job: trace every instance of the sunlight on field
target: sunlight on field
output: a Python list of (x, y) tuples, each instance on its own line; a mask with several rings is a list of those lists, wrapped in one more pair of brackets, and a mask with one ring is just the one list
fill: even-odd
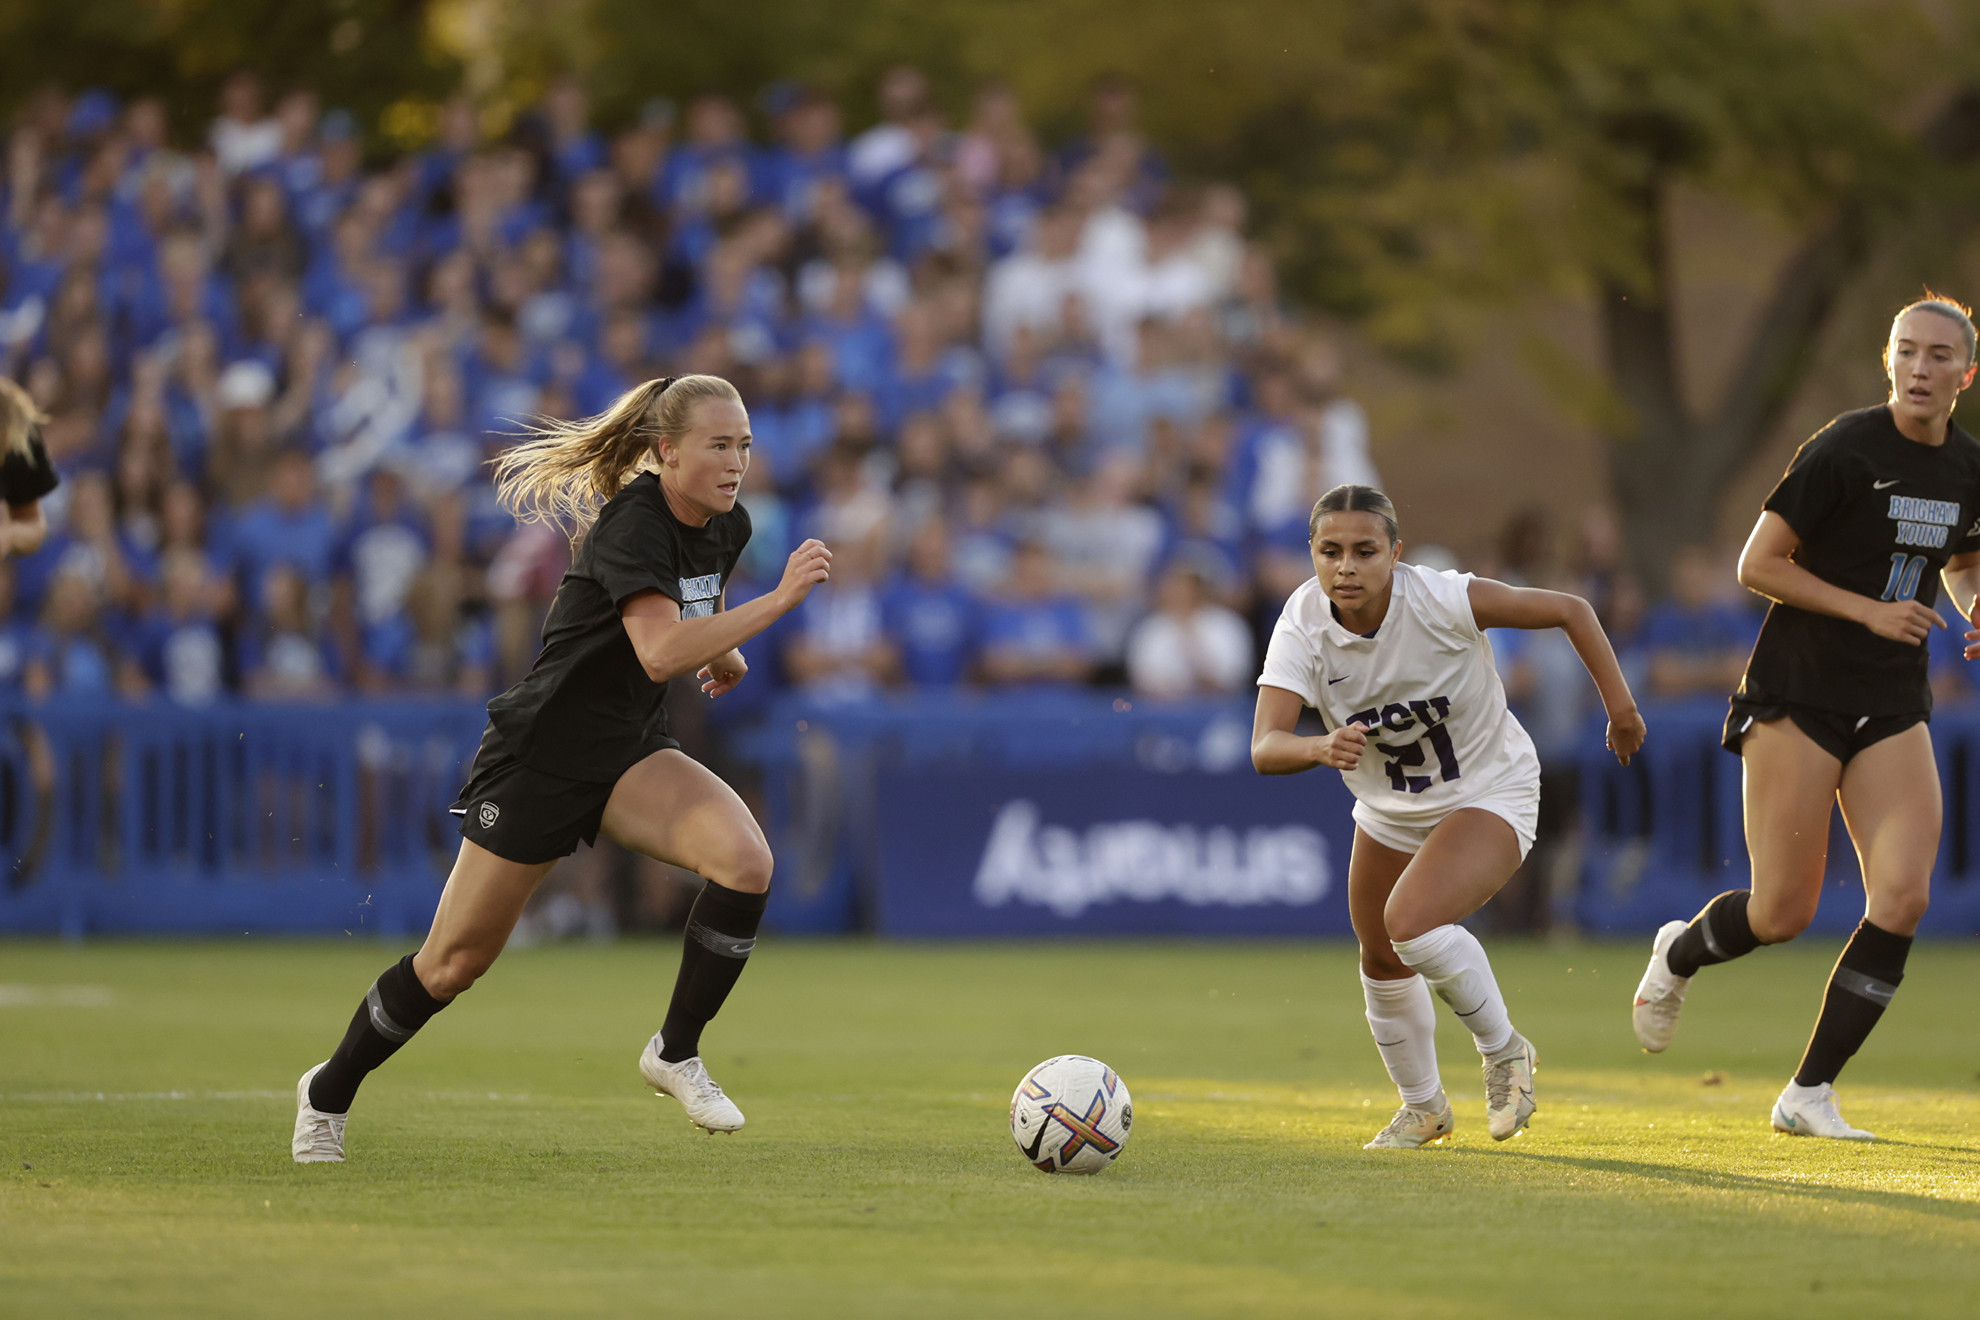
[[(1843, 1085), (1850, 1115), (1886, 1139), (1867, 1147), (1775, 1136), (1766, 1115), (1833, 949), (1796, 950), (1705, 983), (1680, 1045), (1656, 1060), (1637, 1053), (1611, 987), (1632, 980), (1635, 948), (1495, 948), (1518, 1020), (1540, 1045), (1539, 1112), (1531, 1132), (1501, 1146), (1486, 1135), (1475, 1053), (1446, 1026), (1441, 1059), (1460, 1122), (1450, 1142), (1425, 1152), (1362, 1152), (1395, 1104), (1360, 1018), (1350, 955), (1338, 946), (898, 947), (850, 944), (768, 946), (710, 1038), (711, 1066), (750, 1116), (743, 1134), (710, 1139), (640, 1087), (630, 1067), (672, 962), (664, 945), (543, 949), (512, 959), (370, 1083), (353, 1115), (347, 1165), (297, 1168), (286, 1157), (293, 1077), (322, 1053), (389, 950), (353, 945), (0, 946), (0, 982), (36, 989), (0, 1009), (0, 1308), (28, 1314), (627, 1314), (652, 1300), (750, 1315), (1006, 1315), (1021, 1311), (1168, 1316), (1669, 1314), (1711, 1301), (1714, 1316), (1778, 1315), (1789, 1297), (1867, 1313), (1899, 1295), (1904, 1315), (1961, 1315), (1980, 1280), (1980, 1101), (1969, 1034), (1949, 1039), (1924, 1000), (1980, 981), (1980, 961), (1965, 949), (1922, 949), (1900, 1005)], [(1046, 1177), (1026, 1167), (1005, 1130), (1009, 1088), (1037, 1059), (1070, 1048), (1108, 1057), (1135, 1092), (1135, 1133), (1118, 1164), (1097, 1178)]]

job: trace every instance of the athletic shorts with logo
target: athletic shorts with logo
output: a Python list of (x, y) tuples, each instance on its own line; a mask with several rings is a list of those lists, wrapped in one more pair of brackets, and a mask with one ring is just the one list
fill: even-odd
[(535, 770), (513, 756), (491, 726), (485, 732), (465, 786), (449, 810), (458, 818), (461, 835), (506, 860), (522, 864), (551, 862), (574, 853), (580, 843), (594, 843), (601, 827), (603, 813), (615, 783), (574, 780)]

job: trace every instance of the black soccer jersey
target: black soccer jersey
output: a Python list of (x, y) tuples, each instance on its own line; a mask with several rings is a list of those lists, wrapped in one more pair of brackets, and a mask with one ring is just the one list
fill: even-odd
[(663, 702), (668, 684), (653, 682), (642, 667), (618, 612), (623, 601), (641, 592), (654, 589), (679, 603), (684, 620), (714, 614), (726, 583), (751, 534), (750, 517), (740, 504), (698, 529), (680, 522), (669, 509), (655, 475), (644, 472), (604, 505), (560, 585), (543, 630), (543, 649), (525, 680), (489, 703), (490, 720), (511, 755), (536, 769), (569, 779), (609, 784), (650, 752), (671, 746)]
[(0, 464), (0, 501), (10, 505), (23, 505), (35, 502), (52, 492), (59, 482), (39, 433), (39, 427), (29, 431), (28, 452), (25, 456), (9, 448)]
[[(1942, 568), (1953, 555), (1980, 549), (1980, 445), (1955, 424), (1940, 447), (1911, 441), (1898, 430), (1886, 406), (1843, 414), (1804, 443), (1764, 506), (1787, 521), (1801, 541), (1795, 562), (1830, 584), (1882, 601), (1913, 599), (1934, 607)], [(1930, 710), (1927, 649), (1878, 636), (1859, 624), (1775, 602), (1768, 611), (1740, 691), (1858, 716), (1894, 715)]]

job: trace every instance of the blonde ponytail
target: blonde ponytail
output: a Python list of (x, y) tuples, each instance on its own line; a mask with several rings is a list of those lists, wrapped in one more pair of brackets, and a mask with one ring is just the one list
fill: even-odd
[(627, 391), (602, 413), (576, 422), (542, 418), (525, 428), (531, 438), (505, 451), (493, 461), (498, 500), (521, 520), (555, 523), (580, 532), (595, 518), (599, 507), (652, 462), (660, 437), (683, 434), (690, 427), (693, 404), (713, 397), (741, 403), (740, 395), (729, 381), (708, 374), (650, 380)]
[(42, 413), (26, 390), (10, 378), (0, 376), (0, 454), (17, 454), (25, 459), (31, 455), (30, 439), (35, 428), (50, 420)]

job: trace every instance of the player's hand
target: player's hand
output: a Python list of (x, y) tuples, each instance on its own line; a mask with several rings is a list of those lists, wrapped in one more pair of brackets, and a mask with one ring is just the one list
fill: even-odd
[(697, 676), (701, 681), (701, 691), (710, 698), (718, 697), (733, 689), (748, 672), (747, 662), (738, 650), (733, 649), (700, 669)]
[(1321, 738), (1320, 763), (1343, 771), (1351, 771), (1356, 768), (1367, 746), (1367, 726), (1352, 722)]
[(814, 586), (828, 580), (832, 553), (821, 541), (814, 538), (805, 541), (790, 556), (777, 592), (784, 600), (787, 608), (793, 608), (804, 600)]
[(1914, 600), (1871, 603), (1862, 620), (1865, 627), (1877, 635), (1915, 646), (1923, 644), (1933, 627), (1946, 628), (1945, 620), (1934, 610)]
[(1647, 727), (1638, 709), (1633, 705), (1623, 710), (1609, 712), (1606, 744), (1622, 765), (1627, 766), (1632, 756), (1639, 751), (1647, 735)]
[(1967, 631), (1964, 635), (1965, 643), (1963, 654), (1964, 658), (1968, 660), (1980, 659), (1980, 628)]

